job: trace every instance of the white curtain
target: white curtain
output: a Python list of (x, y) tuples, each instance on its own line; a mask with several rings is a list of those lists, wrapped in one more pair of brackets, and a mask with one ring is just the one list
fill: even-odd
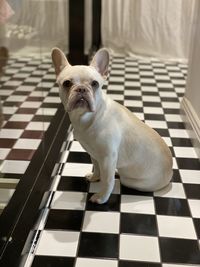
[(4, 25), (0, 25), (0, 38), (2, 45), (7, 46), (10, 52), (19, 53), (25, 54), (30, 53), (36, 54), (41, 53), (50, 53), (52, 46), (58, 46), (66, 52), (68, 51), (68, 28), (69, 24), (68, 7), (68, 0), (7, 0), (7, 1), (13, 9), (15, 13)]
[(115, 53), (137, 54), (145, 56), (161, 57), (166, 59), (187, 60), (189, 51), (190, 35), (195, 6), (195, 0), (102, 0), (102, 24), (101, 26), (103, 45), (112, 49)]

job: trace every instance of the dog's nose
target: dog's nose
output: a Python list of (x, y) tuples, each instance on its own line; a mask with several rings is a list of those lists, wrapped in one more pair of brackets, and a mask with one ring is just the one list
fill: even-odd
[(81, 93), (85, 93), (86, 92), (86, 88), (84, 87), (78, 87), (76, 90), (76, 92)]

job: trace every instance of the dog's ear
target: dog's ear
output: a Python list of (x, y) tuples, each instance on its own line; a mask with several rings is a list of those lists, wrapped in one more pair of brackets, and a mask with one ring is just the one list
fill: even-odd
[(109, 53), (107, 49), (103, 48), (99, 50), (98, 50), (94, 57), (93, 58), (91, 62), (90, 66), (92, 66), (102, 75), (104, 79), (106, 79), (108, 74), (109, 60)]
[(70, 65), (64, 53), (58, 48), (53, 48), (51, 53), (52, 59), (54, 65), (56, 76), (58, 76), (61, 71), (67, 66), (71, 66)]

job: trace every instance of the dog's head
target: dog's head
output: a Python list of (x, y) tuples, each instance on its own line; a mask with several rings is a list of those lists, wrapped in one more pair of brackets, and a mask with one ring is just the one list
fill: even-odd
[(89, 66), (79, 65), (72, 66), (69, 63), (63, 52), (57, 48), (52, 49), (52, 58), (59, 87), (59, 91), (60, 97), (66, 111), (71, 112), (77, 109), (81, 109), (81, 112), (94, 112), (101, 98), (101, 89), (104, 82), (106, 78), (108, 73), (109, 59), (109, 52), (105, 49), (101, 49), (96, 53)]

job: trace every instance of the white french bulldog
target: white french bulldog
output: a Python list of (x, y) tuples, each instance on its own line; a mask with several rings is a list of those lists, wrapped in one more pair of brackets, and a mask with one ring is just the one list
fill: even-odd
[(168, 185), (172, 176), (172, 157), (169, 149), (158, 133), (142, 122), (131, 112), (126, 108), (113, 100), (102, 91), (102, 86), (108, 75), (109, 57), (109, 52), (105, 49), (100, 49), (95, 55), (89, 66), (79, 65), (71, 66), (62, 51), (55, 47), (52, 51), (52, 59), (54, 64), (59, 90), (60, 97), (65, 109), (68, 113), (72, 124), (74, 128), (74, 135), (86, 151), (90, 154), (92, 162), (94, 166), (94, 173), (87, 175), (87, 179), (92, 182), (101, 180), (101, 187), (100, 191), (92, 196), (90, 200), (99, 204), (107, 202), (113, 189), (115, 182), (115, 171), (117, 168), (122, 185), (142, 191), (156, 191)]

